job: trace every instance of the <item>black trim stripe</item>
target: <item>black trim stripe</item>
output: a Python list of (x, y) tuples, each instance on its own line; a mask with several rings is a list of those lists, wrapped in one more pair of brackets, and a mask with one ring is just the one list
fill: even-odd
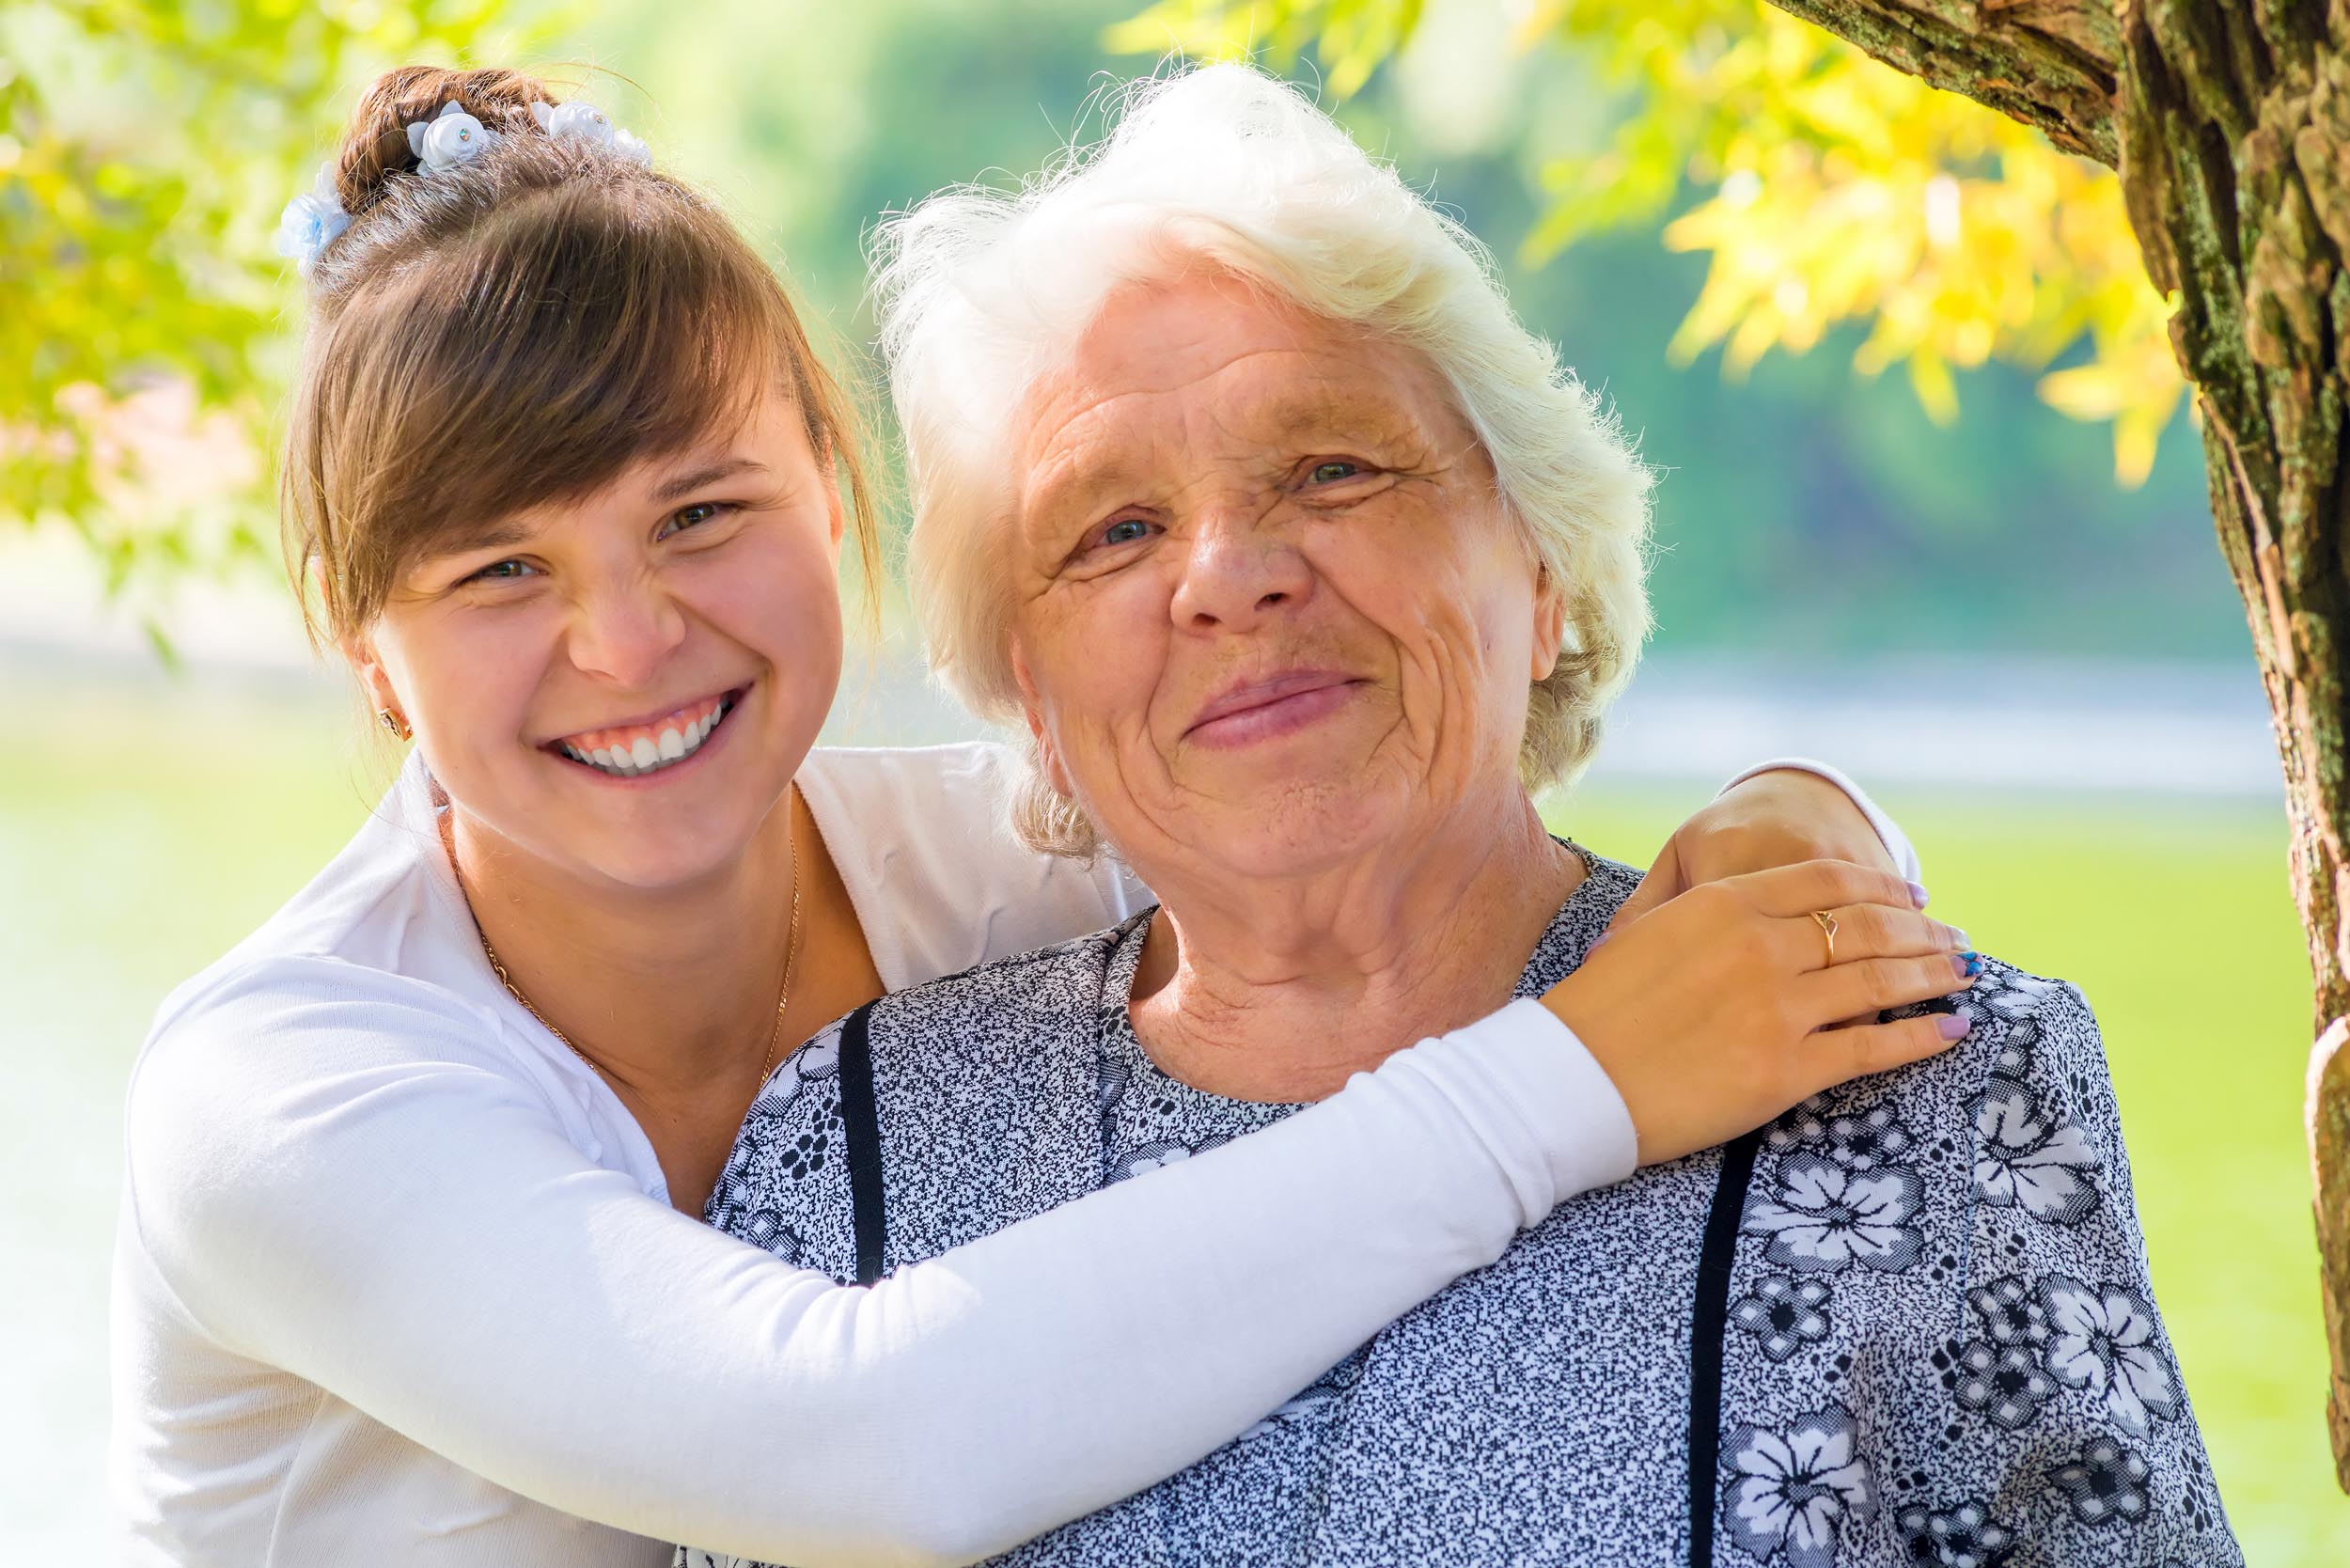
[(1690, 1356), (1688, 1453), (1690, 1568), (1713, 1568), (1717, 1503), (1724, 1344), (1728, 1323), (1729, 1294), (1737, 1236), (1762, 1135), (1757, 1129), (1725, 1146), (1717, 1185), (1706, 1221), (1695, 1284)]
[(852, 1193), (856, 1283), (870, 1285), (883, 1277), (886, 1230), (881, 1139), (868, 1029), (872, 1002), (854, 1011), (844, 1022), (838, 1058), (840, 1099)]

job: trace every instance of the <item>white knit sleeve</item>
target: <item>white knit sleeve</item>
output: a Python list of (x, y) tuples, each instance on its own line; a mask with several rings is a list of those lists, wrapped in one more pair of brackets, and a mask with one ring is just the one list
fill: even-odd
[(671, 1210), (572, 1148), (536, 1090), (469, 1043), (480, 1021), (414, 981), (321, 961), (278, 960), (156, 1041), (135, 1075), (129, 1110), (129, 1223), (189, 1317), (219, 1344), (306, 1379), (452, 1461), (541, 1503), (645, 1535), (796, 1564), (949, 1563), (985, 1557), (1153, 1482), (1220, 1447), (1403, 1310), (1499, 1252), (1564, 1197), (1633, 1168), (1633, 1128), (1611, 1084), (1569, 1031), (1531, 1002), (1400, 1053), (1327, 1102), (1207, 1154), (1098, 1193), (862, 1289), (793, 1268)]

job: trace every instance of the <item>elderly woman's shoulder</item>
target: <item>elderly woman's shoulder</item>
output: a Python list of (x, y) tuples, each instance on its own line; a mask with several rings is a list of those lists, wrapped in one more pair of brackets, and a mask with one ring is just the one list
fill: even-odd
[(1904, 1204), (1939, 1203), (1949, 1222), (1972, 1224), (1977, 1212), (2013, 1211), (2069, 1231), (2100, 1212), (2119, 1220), (2126, 1210), (2127, 1162), (2119, 1116), (2096, 1020), (2078, 987), (1988, 958), (1982, 972), (1966, 990), (1888, 1016), (1952, 1011), (1969, 1020), (1968, 1033), (1948, 1052), (1889, 1073), (1855, 1079), (1804, 1102), (1762, 1131), (1776, 1180), (1842, 1170), (1894, 1170)]
[(2053, 1053), (2069, 1062), (2081, 1058), (2093, 1058), (2102, 1072), (2104, 1049), (2093, 1012), (2082, 990), (2068, 980), (2031, 973), (2012, 963), (1985, 954), (1982, 973), (1966, 989), (1931, 1002), (1894, 1010), (1884, 1016), (1892, 1020), (1931, 1012), (1955, 1013), (1969, 1020), (1969, 1031), (1950, 1051), (1904, 1072), (1951, 1089), (1974, 1090), (1986, 1075), (2025, 1071), (2028, 1057)]
[(1042, 947), (890, 993), (873, 1003), (866, 1025), (879, 1068), (896, 1043), (919, 1043), (926, 1052), (945, 1052), (969, 1066), (981, 1066), (990, 1056), (1028, 1054), (1061, 1039), (1092, 1041), (1092, 1026), (1106, 1008), (1122, 1007), (1124, 996), (1111, 996), (1113, 982), (1132, 973), (1118, 961), (1128, 942), (1139, 940), (1149, 911), (1117, 925), (1076, 938)]
[(2002, 1056), (2025, 1045), (2045, 1040), (2063, 1048), (2068, 1055), (2086, 1050), (2103, 1061), (2102, 1043), (2092, 1009), (2080, 988), (2069, 980), (2034, 974), (2002, 959), (1984, 955), (1983, 971), (1967, 989), (1950, 999), (1958, 1011), (1973, 1020), (1974, 1027), (1957, 1054), (1978, 1058), (1991, 1072), (2014, 1063)]
[(2010, 962), (1983, 954), (1984, 970), (1966, 991), (1954, 995), (1961, 1006), (2010, 1021), (2042, 1018), (2081, 1020), (2094, 1027), (2091, 1005), (2082, 990), (2069, 980), (2034, 974)]
[[(1928, 1011), (1955, 1012), (1970, 1021), (1969, 1031), (1950, 1051), (1889, 1075), (1896, 1095), (1916, 1105), (1928, 1102), (1962, 1111), (1968, 1120), (1995, 1129), (2018, 1117), (2032, 1121), (2060, 1115), (2119, 1139), (2119, 1126), (2102, 1036), (2091, 1004), (2078, 986), (1986, 955), (1983, 971), (1967, 989), (1922, 1006), (1896, 1010), (1888, 1018)], [(1865, 1092), (1874, 1080), (1864, 1079), (1846, 1087), (1848, 1092)]]

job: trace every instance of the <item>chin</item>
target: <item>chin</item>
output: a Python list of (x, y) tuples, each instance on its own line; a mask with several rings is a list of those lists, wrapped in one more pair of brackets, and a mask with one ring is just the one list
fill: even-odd
[(1185, 838), (1192, 846), (1211, 846), (1210, 856), (1241, 876), (1272, 879), (1308, 875), (1343, 867), (1388, 844), (1409, 829), (1403, 814), (1386, 792), (1367, 791), (1359, 771), (1349, 777), (1297, 779), (1233, 797), (1234, 805), (1204, 813)]
[(742, 860), (771, 810), (782, 800), (789, 782), (788, 775), (764, 792), (748, 789), (744, 778), (726, 779), (726, 789), (681, 791), (673, 800), (659, 793), (617, 792), (598, 808), (549, 812), (542, 822), (562, 823), (559, 853), (592, 878), (645, 893), (689, 885), (724, 873)]
[(636, 841), (624, 849), (609, 844), (596, 846), (580, 860), (593, 878), (636, 892), (652, 893), (690, 886), (724, 873), (741, 861), (747, 841), (744, 835), (703, 832), (661, 837), (651, 841)]

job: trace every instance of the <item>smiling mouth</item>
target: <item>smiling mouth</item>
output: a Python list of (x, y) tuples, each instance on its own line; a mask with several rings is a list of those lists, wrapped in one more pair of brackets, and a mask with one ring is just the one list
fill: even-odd
[(1343, 672), (1324, 670), (1293, 672), (1230, 689), (1205, 706), (1185, 733), (1188, 739), (1213, 745), (1243, 745), (1270, 738), (1311, 723), (1342, 706), (1363, 682)]
[(659, 773), (692, 758), (741, 701), (741, 690), (699, 700), (646, 723), (578, 732), (550, 744), (544, 748), (611, 778), (637, 778)]

